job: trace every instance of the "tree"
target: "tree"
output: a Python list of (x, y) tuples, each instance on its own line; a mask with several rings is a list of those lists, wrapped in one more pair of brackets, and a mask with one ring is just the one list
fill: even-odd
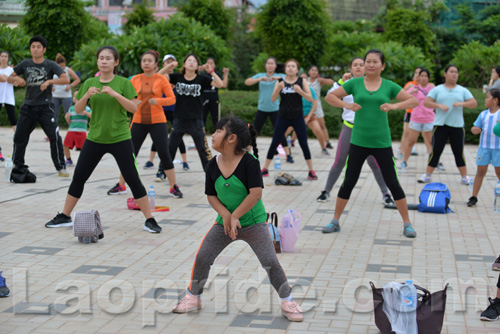
[(30, 36), (41, 35), (45, 37), (48, 43), (45, 58), (54, 59), (57, 53), (63, 54), (69, 62), (72, 58), (74, 53), (80, 46), (84, 37), (89, 15), (84, 10), (85, 3), (79, 0), (65, 0), (63, 4), (60, 0), (27, 0), (24, 2), (26, 9), (26, 13), (20, 23), (25, 32)]
[(0, 27), (0, 51), (5, 51), (9, 52), (10, 56), (10, 64), (16, 65), (25, 58), (30, 56), (30, 53), (27, 47), (30, 37), (24, 33), (21, 29), (17, 28), (12, 29), (3, 23)]
[(130, 35), (114, 35), (108, 39), (94, 40), (82, 46), (75, 54), (74, 60), (71, 64), (72, 68), (80, 72), (83, 80), (92, 76), (98, 71), (96, 61), (96, 52), (102, 45), (112, 45), (118, 49), (120, 55), (119, 74), (127, 77), (141, 72), (140, 62), (142, 53), (152, 49), (157, 50), (161, 55), (172, 54), (176, 56), (181, 67), (185, 55), (189, 53), (195, 53), (203, 60), (210, 56), (216, 57), (218, 66), (225, 67), (230, 66), (230, 53), (225, 41), (215, 35), (213, 31), (193, 19), (183, 17), (182, 14), (175, 14), (167, 20), (161, 20), (140, 28), (133, 27)]
[(412, 45), (420, 47), (426, 56), (429, 57), (435, 52), (437, 43), (435, 34), (429, 27), (430, 15), (424, 11), (415, 11), (411, 9), (401, 8), (396, 8), (387, 10), (386, 18), (385, 33), (384, 33), (386, 41), (396, 41), (406, 45)]
[(275, 56), (279, 60), (283, 61), (290, 58), (294, 58), (300, 62), (303, 66), (307, 66), (319, 63), (324, 53), (327, 41), (328, 27), (329, 18), (327, 12), (324, 0), (269, 0), (263, 7), (262, 11), (257, 16), (257, 31), (262, 41), (264, 49), (268, 54)]
[(150, 8), (152, 2), (148, 1), (143, 1), (138, 5), (134, 5), (134, 10), (123, 17), (128, 21), (122, 26), (122, 31), (126, 34), (130, 34), (132, 27), (136, 27), (140, 28), (149, 24), (155, 22), (154, 10)]
[(224, 40), (227, 40), (229, 36), (229, 31), (231, 23), (230, 20), (230, 16), (224, 5), (222, 0), (188, 0), (179, 6), (179, 10), (186, 16), (208, 26), (217, 35)]

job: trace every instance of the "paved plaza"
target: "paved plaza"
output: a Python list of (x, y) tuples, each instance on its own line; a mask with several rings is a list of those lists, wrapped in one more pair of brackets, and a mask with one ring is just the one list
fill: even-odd
[[(432, 181), (447, 183), (452, 195), (451, 208), (456, 212), (445, 215), (409, 212), (418, 238), (409, 239), (402, 236), (402, 222), (397, 210), (384, 209), (381, 193), (366, 163), (341, 222), (341, 232), (333, 234), (322, 234), (320, 229), (332, 219), (339, 179), (328, 202), (319, 204), (316, 200), (324, 186), (334, 157), (322, 157), (317, 140), (310, 140), (313, 162), (319, 181), (307, 181), (307, 169), (300, 148), (293, 148), (295, 164), (283, 164), (283, 169), (304, 182), (300, 187), (275, 186), (266, 177), (263, 198), (267, 212), (277, 212), (280, 218), (291, 208), (302, 213), (302, 228), (294, 252), (277, 255), (293, 287), (293, 295), (305, 311), (305, 320), (301, 323), (290, 323), (280, 315), (280, 300), (252, 251), (244, 242), (235, 242), (220, 255), (213, 266), (202, 298), (203, 308), (198, 314), (180, 315), (171, 313), (171, 308), (185, 290), (189, 280), (195, 254), (202, 239), (217, 216), (204, 195), (204, 174), (196, 151), (188, 150), (189, 172), (176, 163), (177, 181), (184, 196), (181, 200), (169, 197), (168, 182), (154, 183), (155, 171), (141, 168), (149, 157), (150, 139), (146, 141), (138, 157), (138, 164), (144, 186), (155, 185), (158, 205), (168, 205), (171, 211), (155, 213), (155, 217), (164, 230), (160, 235), (143, 231), (144, 218), (140, 212), (127, 210), (126, 199), (132, 195), (108, 196), (105, 192), (118, 181), (118, 169), (112, 156), (106, 155), (88, 181), (76, 211), (94, 209), (99, 210), (106, 237), (97, 244), (79, 244), (68, 227), (48, 229), (43, 225), (62, 209), (71, 178), (59, 177), (52, 164), (48, 144), (42, 131), (37, 128), (31, 136), (25, 161), (38, 178), (35, 184), (11, 184), (0, 181), (0, 265), (11, 291), (11, 297), (0, 299), (0, 333), (62, 333), (140, 333), (378, 333), (374, 320), (370, 281), (380, 288), (392, 280), (403, 281), (410, 279), (432, 291), (440, 290), (449, 282), (448, 298), (443, 333), (500, 333), (500, 322), (487, 323), (479, 320), (479, 312), (487, 307), (487, 296), (494, 296), (498, 273), (491, 270), (491, 264), (500, 252), (500, 214), (493, 212), (493, 189), (496, 179), (491, 165), (479, 195), (477, 208), (467, 208), (465, 204), (471, 195), (467, 186), (462, 185), (449, 144), (441, 157), (447, 171), (436, 171)], [(410, 203), (418, 203), (418, 196), (423, 186), (415, 181), (424, 171), (427, 158), (423, 144), (417, 144), (418, 156), (410, 158), (406, 172), (399, 177)], [(5, 157), (12, 153), (12, 129), (0, 127), (0, 143)], [(470, 177), (475, 174), (477, 145), (466, 145), (465, 155)], [(262, 164), (271, 138), (258, 138)], [(187, 147), (193, 144), (191, 137), (184, 137)], [(72, 151), (74, 162), (79, 153)], [(71, 177), (75, 168), (69, 168)]]

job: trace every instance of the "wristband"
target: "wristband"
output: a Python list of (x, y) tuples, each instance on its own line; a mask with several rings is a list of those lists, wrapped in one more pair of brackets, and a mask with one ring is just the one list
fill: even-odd
[(338, 80), (339, 85), (341, 85), (342, 86), (345, 82), (341, 79)]

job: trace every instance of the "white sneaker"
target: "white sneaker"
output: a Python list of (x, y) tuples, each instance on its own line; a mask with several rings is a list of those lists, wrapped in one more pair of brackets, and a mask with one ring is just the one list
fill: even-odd
[(419, 183), (429, 183), (431, 182), (431, 178), (429, 175), (429, 178), (425, 172), (417, 181)]

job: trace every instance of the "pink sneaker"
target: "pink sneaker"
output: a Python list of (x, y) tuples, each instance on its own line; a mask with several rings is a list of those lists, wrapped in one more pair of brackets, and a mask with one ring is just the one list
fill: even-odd
[(187, 313), (193, 311), (197, 311), (201, 309), (201, 300), (200, 298), (189, 293), (187, 293), (185, 297), (173, 308), (172, 312), (175, 313)]
[(289, 321), (294, 322), (302, 322), (304, 318), (302, 309), (300, 307), (295, 301), (289, 301), (285, 300), (284, 302), (283, 300), (281, 307), (282, 315), (286, 317)]

